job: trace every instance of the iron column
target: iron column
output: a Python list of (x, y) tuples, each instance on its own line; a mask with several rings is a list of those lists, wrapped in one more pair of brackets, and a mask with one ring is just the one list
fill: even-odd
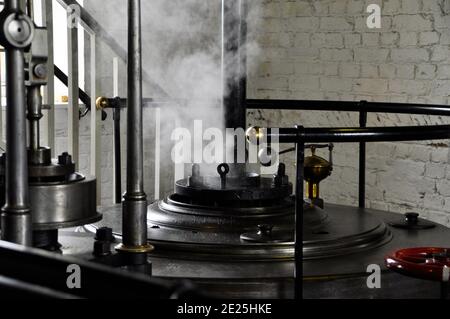
[(131, 259), (126, 260), (131, 264), (146, 264), (146, 254), (154, 248), (147, 243), (147, 199), (143, 185), (143, 135), (142, 80), (142, 55), (141, 32), (141, 11), (140, 0), (128, 0), (128, 7), (128, 95), (127, 100), (128, 104), (127, 111), (127, 174), (126, 191), (122, 205), (123, 219), (122, 229), (123, 235), (123, 242), (117, 249)]

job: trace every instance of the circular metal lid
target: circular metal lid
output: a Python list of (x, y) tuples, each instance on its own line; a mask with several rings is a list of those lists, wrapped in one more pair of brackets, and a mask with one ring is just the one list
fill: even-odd
[[(284, 233), (288, 238), (284, 241), (252, 242), (241, 239), (241, 234), (252, 230), (257, 231), (257, 225), (265, 223), (261, 218), (253, 219), (251, 224), (241, 225), (242, 220), (230, 216), (208, 221), (208, 217), (201, 214), (185, 215), (161, 209), (160, 203), (156, 202), (149, 206), (148, 215), (148, 234), (149, 242), (155, 246), (154, 255), (159, 256), (189, 259), (228, 260), (293, 260), (294, 256), (293, 229), (293, 211), (284, 216), (272, 219), (273, 231)], [(303, 253), (305, 259), (317, 259), (354, 253), (377, 247), (390, 241), (392, 235), (385, 223), (372, 214), (358, 208), (336, 205), (327, 205), (324, 212), (320, 216), (324, 219), (318, 220), (310, 217), (314, 222), (304, 224), (304, 232)], [(121, 236), (121, 206), (115, 206), (103, 209), (103, 220), (94, 227), (89, 225), (88, 230), (95, 231), (96, 227), (106, 226), (113, 228), (116, 235)], [(190, 224), (202, 226), (194, 228), (187, 223), (172, 224), (170, 214), (175, 214), (191, 220)], [(306, 215), (314, 216), (320, 210), (316, 208), (307, 211)], [(220, 228), (222, 222), (226, 227)], [(217, 227), (211, 229), (212, 225)]]

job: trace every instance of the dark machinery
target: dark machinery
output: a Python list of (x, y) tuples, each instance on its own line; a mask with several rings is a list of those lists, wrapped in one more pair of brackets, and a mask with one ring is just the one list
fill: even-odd
[[(450, 231), (445, 227), (423, 220), (413, 212), (402, 217), (392, 213), (365, 208), (365, 142), (437, 139), (450, 138), (450, 126), (366, 128), (367, 112), (402, 112), (421, 114), (450, 115), (450, 107), (440, 106), (357, 102), (303, 101), (245, 101), (245, 78), (237, 80), (224, 73), (224, 84), (230, 93), (223, 100), (226, 127), (245, 128), (245, 108), (284, 108), (357, 111), (360, 115), (360, 128), (283, 128), (275, 130), (255, 128), (246, 132), (250, 142), (257, 142), (264, 136), (282, 144), (295, 144), (297, 172), (294, 186), (286, 174), (286, 166), (281, 162), (274, 176), (264, 176), (244, 163), (221, 163), (214, 174), (206, 174), (204, 167), (194, 164), (189, 176), (176, 182), (174, 193), (159, 201), (149, 204), (143, 186), (142, 104), (140, 0), (129, 1), (128, 12), (129, 22), (127, 124), (127, 188), (121, 206), (102, 207), (102, 221), (95, 207), (95, 181), (76, 173), (70, 155), (65, 153), (52, 160), (48, 149), (39, 145), (39, 122), (42, 106), (39, 89), (45, 82), (45, 51), (31, 36), (40, 32), (22, 12), (18, 1), (9, 0), (0, 20), (4, 27), (0, 33), (7, 52), (8, 113), (7, 118), (7, 150), (0, 163), (5, 195), (2, 217), (2, 239), (24, 245), (62, 251), (63, 255), (73, 255), (76, 259), (27, 248), (22, 250), (13, 244), (0, 243), (0, 287), (11, 287), (11, 281), (2, 281), (2, 274), (28, 284), (13, 286), (36, 294), (35, 285), (49, 287), (47, 293), (63, 297), (95, 297), (102, 293), (110, 281), (145, 297), (170, 297), (197, 294), (183, 285), (168, 284), (189, 278), (210, 296), (257, 298), (315, 298), (436, 297), (443, 292), (431, 283), (410, 279), (382, 268), (383, 288), (371, 290), (366, 283), (368, 265), (383, 266), (385, 255), (402, 247), (446, 247), (450, 239)], [(320, 198), (319, 185), (333, 170), (332, 151), (335, 143), (360, 142), (360, 163), (359, 208), (326, 203)], [(243, 0), (223, 1), (224, 55), (234, 61), (230, 74), (241, 74), (245, 67), (245, 25)], [(448, 250), (402, 250), (388, 258), (388, 268), (411, 266), (406, 272), (410, 274), (417, 270), (413, 263), (427, 264), (418, 271), (431, 269), (446, 279), (448, 275)], [(68, 263), (78, 262), (89, 275), (88, 289), (77, 295), (71, 296), (64, 286), (62, 273)], [(41, 266), (39, 274), (44, 275), (49, 268), (50, 281), (27, 276), (28, 268), (15, 269), (13, 264), (31, 260)], [(58, 234), (58, 228), (95, 223), (84, 227), (88, 232), (63, 231)], [(26, 148), (25, 104), (29, 122), (30, 140), (28, 152)], [(329, 160), (315, 154), (318, 148), (329, 148)], [(110, 266), (146, 274), (119, 273)], [(277, 154), (268, 152), (263, 164), (273, 161)], [(304, 199), (304, 180), (307, 184), (307, 195)], [(27, 69), (23, 63), (24, 51), (27, 58)], [(100, 99), (98, 104), (103, 105), (109, 100)], [(29, 73), (26, 80), (23, 75), (25, 68)], [(229, 28), (238, 22), (240, 28)], [(305, 157), (307, 149), (313, 153)]]
[[(32, 229), (32, 246), (53, 251), (59, 251), (58, 234), (58, 229), (82, 225), (98, 221), (102, 216), (96, 212), (96, 182), (95, 178), (84, 176), (76, 171), (71, 155), (66, 152), (59, 155), (57, 159), (51, 159), (51, 149), (40, 145), (40, 127), (39, 122), (42, 117), (42, 103), (41, 90), (42, 86), (47, 84), (47, 64), (48, 50), (46, 29), (36, 27), (27, 16), (23, 15), (28, 27), (23, 29), (28, 29), (33, 36), (25, 50), (25, 68), (27, 72), (22, 84), (26, 86), (26, 103), (27, 107), (26, 116), (28, 120), (29, 144), (26, 154), (20, 154), (28, 163), (28, 171), (23, 173), (24, 177), (28, 176), (29, 194), (29, 201), (33, 211), (31, 215)], [(5, 205), (5, 188), (8, 172), (20, 173), (10, 166), (14, 158), (8, 159), (9, 149), (0, 157), (0, 205)], [(23, 135), (8, 130), (8, 145), (22, 143), (17, 139)], [(8, 99), (15, 100), (19, 92), (9, 92)]]

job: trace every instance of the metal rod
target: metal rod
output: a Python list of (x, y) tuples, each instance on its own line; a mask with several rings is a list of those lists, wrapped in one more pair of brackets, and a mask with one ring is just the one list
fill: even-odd
[(49, 48), (48, 53), (47, 67), (48, 71), (47, 85), (44, 89), (44, 104), (49, 106), (48, 110), (46, 113), (46, 132), (44, 142), (51, 150), (52, 157), (55, 157), (55, 126), (54, 87), (54, 77), (55, 73), (54, 62), (54, 55), (53, 24), (53, 1), (42, 1), (43, 20), (43, 24), (47, 29), (47, 40)]
[[(365, 188), (366, 176), (366, 142), (360, 142), (359, 149), (359, 186), (358, 184), (359, 192), (358, 190), (359, 198), (359, 208), (365, 208), (365, 194), (366, 186)], [(363, 111), (360, 111), (359, 118), (359, 124), (361, 128), (365, 128), (367, 125), (367, 112)], [(366, 103), (365, 101), (361, 101), (360, 109), (364, 109)]]
[(141, 17), (141, 4), (140, 0), (130, 0), (128, 3), (128, 98), (127, 117), (127, 173), (126, 192), (124, 196), (123, 207), (123, 243), (124, 249), (147, 246), (147, 197), (144, 191), (143, 182), (143, 121), (142, 98), (142, 68)]
[[(6, 48), (6, 85), (7, 97), (6, 120), (6, 164), (5, 183), (6, 187), (5, 201), (5, 205), (2, 209), (1, 222), (2, 227), (1, 238), (4, 240), (13, 242), (24, 245), (31, 246), (32, 242), (32, 237), (31, 218), (29, 200), (28, 177), (28, 167), (26, 143), (26, 115), (24, 57), (23, 49), (11, 48)], [(4, 9), (19, 12), (23, 12), (19, 0), (9, 0), (5, 2), (6, 8)]]
[(114, 130), (114, 159), (115, 193), (115, 203), (119, 204), (122, 200), (122, 191), (121, 184), (122, 186), (121, 175), (121, 138), (120, 134), (121, 112), (121, 108), (113, 108)]
[[(303, 100), (260, 100), (250, 99), (246, 101), (246, 109), (269, 109), (292, 110), (306, 110), (329, 111), (337, 111), (360, 112), (360, 102), (356, 101), (339, 101)], [(371, 112), (386, 113), (413, 114), (418, 114), (444, 116), (450, 116), (450, 106), (446, 105), (419, 104), (399, 103), (368, 102), (364, 104), (364, 112), (373, 113)]]
[(29, 128), (30, 152), (34, 152), (39, 150), (40, 146), (40, 129), (39, 120), (43, 117), (42, 110), (42, 98), (40, 90), (41, 86), (39, 85), (28, 87), (27, 98), (27, 106), (28, 104), (27, 118), (29, 122)]
[[(304, 192), (303, 175), (304, 165), (305, 145), (302, 141), (296, 144), (296, 180), (295, 203), (295, 274), (294, 280), (295, 288), (294, 290), (295, 294), (295, 299), (299, 300), (303, 298), (303, 230), (304, 201), (303, 196)], [(296, 128), (299, 132), (304, 129), (299, 126)]]
[[(450, 138), (450, 125), (435, 125), (433, 126), (413, 126), (391, 127), (373, 127), (361, 128), (357, 127), (347, 128), (305, 128), (300, 136), (295, 128), (271, 128), (263, 130), (257, 128), (258, 135), (265, 134), (269, 140), (277, 138), (280, 143), (296, 143), (300, 141), (307, 143), (325, 143), (329, 142), (344, 143), (371, 142), (415, 141), (447, 139)], [(248, 138), (251, 140), (257, 140), (257, 138)]]
[[(96, 179), (96, 191), (97, 205), (101, 205), (102, 191), (101, 185), (102, 175), (101, 169), (102, 153), (101, 136), (102, 132), (101, 128), (102, 110), (98, 110), (94, 109), (91, 113), (90, 120), (90, 129), (91, 133), (90, 146), (90, 172)], [(90, 90), (91, 94), (90, 105), (95, 105), (95, 101), (97, 93), (97, 85), (96, 83), (97, 79), (96, 60), (96, 37), (94, 34), (90, 34), (90, 57), (89, 61), (90, 75)]]
[(68, 66), (68, 90), (69, 94), (68, 113), (68, 152), (71, 154), (77, 169), (79, 164), (79, 76), (78, 53), (78, 24), (73, 22), (72, 12), (68, 10), (67, 13), (67, 32)]

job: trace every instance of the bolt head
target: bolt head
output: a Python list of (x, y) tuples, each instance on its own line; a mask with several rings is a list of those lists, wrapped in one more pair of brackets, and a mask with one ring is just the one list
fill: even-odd
[(42, 64), (37, 64), (34, 68), (33, 72), (35, 76), (41, 79), (45, 79), (47, 76), (47, 67), (46, 65), (41, 63)]

